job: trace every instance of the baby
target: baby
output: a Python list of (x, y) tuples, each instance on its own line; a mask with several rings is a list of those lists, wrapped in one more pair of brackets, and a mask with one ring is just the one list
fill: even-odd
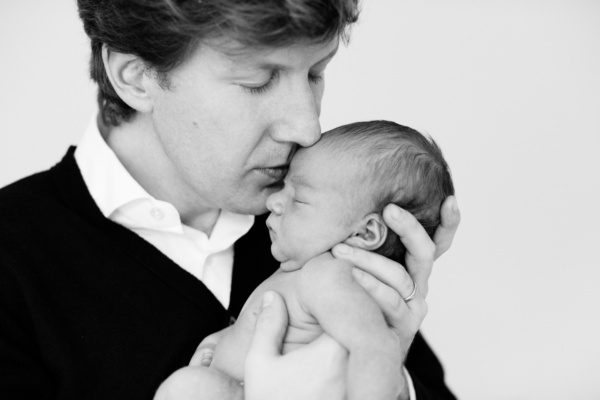
[(349, 399), (389, 399), (397, 397), (400, 355), (385, 353), (383, 344), (396, 339), (389, 329), (377, 304), (353, 278), (351, 265), (333, 257), (329, 251), (336, 244), (343, 243), (373, 251), (403, 263), (405, 250), (396, 234), (387, 228), (382, 217), (383, 208), (390, 203), (395, 203), (415, 216), (431, 236), (439, 223), (439, 212), (442, 200), (455, 193), (449, 170), (437, 145), (413, 129), (387, 121), (371, 121), (341, 126), (327, 133), (312, 147), (299, 149), (293, 159), (282, 190), (271, 195), (266, 202), (271, 214), (266, 221), (272, 241), (271, 253), (281, 264), (279, 269), (252, 293), (236, 322), (218, 344), (211, 366), (239, 380), (244, 381), (244, 362), (251, 340), (262, 295), (269, 290), (278, 291), (285, 300), (289, 315), (289, 324), (283, 346), (284, 354), (325, 334), (330, 335), (349, 351), (347, 382)]

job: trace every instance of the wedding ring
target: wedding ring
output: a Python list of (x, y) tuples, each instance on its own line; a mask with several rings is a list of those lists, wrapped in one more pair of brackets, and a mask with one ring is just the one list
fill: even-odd
[(409, 296), (405, 298), (404, 297), (404, 302), (406, 303), (413, 299), (416, 296), (418, 288), (417, 284), (413, 280), (414, 285), (413, 289)]

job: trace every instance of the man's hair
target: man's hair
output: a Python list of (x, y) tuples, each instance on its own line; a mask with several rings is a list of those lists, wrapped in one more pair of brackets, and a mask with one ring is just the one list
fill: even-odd
[[(440, 223), (440, 207), (445, 198), (454, 194), (454, 188), (449, 168), (438, 145), (430, 138), (411, 128), (387, 121), (370, 121), (350, 124), (339, 127), (325, 133), (317, 145), (325, 145), (345, 159), (361, 167), (359, 198), (369, 197), (371, 210), (381, 214), (386, 205), (393, 203), (414, 215), (431, 237)], [(392, 230), (388, 229), (388, 234), (385, 242), (376, 252), (403, 264), (406, 250), (399, 238)]]
[(120, 99), (109, 81), (102, 60), (102, 48), (105, 44), (109, 50), (138, 56), (155, 72), (161, 86), (168, 89), (168, 73), (187, 60), (192, 53), (202, 41), (220, 38), (230, 39), (245, 47), (281, 47), (296, 43), (323, 43), (336, 37), (347, 40), (347, 27), (358, 19), (358, 0), (78, 0), (79, 15), (83, 22), (85, 32), (90, 37), (92, 50), (90, 68), (91, 78), (99, 85), (98, 102), (103, 122), (117, 126), (120, 122), (129, 120), (136, 112)]

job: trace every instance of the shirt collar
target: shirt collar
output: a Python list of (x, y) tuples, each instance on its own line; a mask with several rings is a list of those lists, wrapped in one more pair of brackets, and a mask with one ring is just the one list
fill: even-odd
[(96, 118), (92, 118), (75, 153), (75, 158), (85, 182), (91, 195), (104, 216), (109, 218), (114, 211), (133, 201), (143, 199), (153, 199), (129, 173), (125, 168), (101, 135), (96, 122)]
[[(93, 117), (88, 126), (78, 147), (75, 152), (75, 158), (84, 180), (93, 199), (104, 216), (109, 219), (118, 211), (132, 214), (126, 211), (137, 204), (146, 203), (139, 200), (148, 200), (154, 204), (163, 202), (155, 199), (131, 176), (101, 135), (97, 123), (97, 118)], [(254, 222), (254, 216), (238, 214), (221, 210), (210, 237), (211, 247), (221, 250), (230, 246), (238, 239), (249, 231)], [(178, 213), (179, 227), (176, 231), (183, 231)], [(197, 230), (186, 226), (186, 230)], [(160, 230), (160, 227), (153, 226), (154, 229)], [(172, 225), (169, 230), (173, 232)]]

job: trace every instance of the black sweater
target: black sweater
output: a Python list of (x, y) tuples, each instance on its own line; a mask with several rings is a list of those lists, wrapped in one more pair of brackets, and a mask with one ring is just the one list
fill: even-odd
[[(104, 217), (89, 194), (74, 159), (72, 147), (60, 163), (48, 171), (31, 176), (0, 190), (0, 396), (5, 399), (151, 399), (159, 385), (167, 376), (187, 363), (202, 338), (228, 325), (231, 317), (237, 315), (252, 290), (275, 270), (279, 264), (271, 257), (269, 236), (262, 217), (258, 217), (250, 232), (236, 242), (230, 307), (227, 311), (204, 285), (139, 236)], [(419, 400), (431, 398), (453, 398), (445, 386), (441, 366), (423, 339), (418, 335), (409, 354), (407, 366), (414, 380)]]

